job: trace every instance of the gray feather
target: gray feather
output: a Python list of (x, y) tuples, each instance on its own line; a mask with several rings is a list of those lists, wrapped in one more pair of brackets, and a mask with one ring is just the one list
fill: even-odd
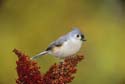
[(31, 59), (33, 59), (33, 60), (38, 58), (46, 54), (48, 54), (48, 51), (44, 51), (32, 57)]
[(51, 50), (53, 47), (57, 47), (62, 46), (65, 41), (67, 41), (67, 35), (65, 35), (61, 37), (55, 41), (50, 44), (46, 50), (47, 51)]
[(46, 50), (47, 51), (52, 50), (54, 46), (55, 47), (59, 47), (63, 45), (63, 43), (69, 39), (71, 39), (69, 38), (74, 36), (74, 34), (79, 34), (77, 33), (82, 34), (78, 28), (73, 28), (73, 30), (65, 35), (60, 37), (60, 38), (50, 44)]

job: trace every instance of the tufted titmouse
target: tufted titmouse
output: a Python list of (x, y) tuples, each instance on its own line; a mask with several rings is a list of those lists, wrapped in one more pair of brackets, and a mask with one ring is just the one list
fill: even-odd
[(50, 44), (46, 50), (40, 53), (35, 56), (34, 56), (30, 59), (35, 59), (42, 56), (46, 54), (50, 54), (56, 56), (58, 58), (63, 58), (74, 55), (74, 54), (78, 52), (81, 47), (81, 46), (83, 42), (83, 41), (87, 41), (84, 39), (84, 36), (80, 31), (78, 28), (74, 28), (73, 30), (65, 35), (62, 36), (55, 41)]

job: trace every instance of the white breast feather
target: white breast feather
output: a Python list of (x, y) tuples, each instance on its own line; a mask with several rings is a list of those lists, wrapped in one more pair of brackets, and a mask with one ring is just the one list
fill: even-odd
[(53, 55), (58, 56), (56, 57), (62, 58), (73, 55), (74, 54), (78, 52), (81, 47), (82, 43), (82, 41), (73, 39), (71, 40), (69, 40), (65, 42), (64, 43), (61, 47), (55, 49), (55, 52), (54, 50)]

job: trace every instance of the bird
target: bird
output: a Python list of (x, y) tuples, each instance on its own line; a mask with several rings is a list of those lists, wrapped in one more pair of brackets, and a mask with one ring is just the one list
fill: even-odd
[(41, 53), (34, 55), (36, 56), (31, 57), (32, 60), (33, 58), (33, 60), (45, 55), (48, 54), (52, 55), (58, 58), (63, 59), (67, 57), (71, 56), (77, 53), (80, 49), (84, 41), (86, 41), (85, 37), (81, 31), (76, 27), (74, 28), (68, 33), (60, 37), (56, 40), (50, 43), (48, 47), (42, 52), (39, 52)]

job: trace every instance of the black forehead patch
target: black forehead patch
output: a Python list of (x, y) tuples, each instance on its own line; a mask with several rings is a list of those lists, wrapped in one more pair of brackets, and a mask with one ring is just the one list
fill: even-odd
[(84, 37), (84, 35), (82, 33), (81, 36), (82, 40)]

